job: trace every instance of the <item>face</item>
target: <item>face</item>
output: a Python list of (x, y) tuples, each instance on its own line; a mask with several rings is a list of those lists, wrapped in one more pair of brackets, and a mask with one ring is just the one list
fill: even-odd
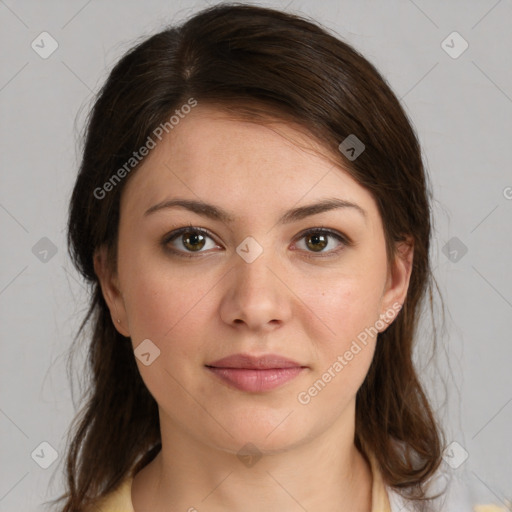
[[(388, 269), (383, 226), (373, 197), (329, 158), (313, 140), (289, 124), (264, 125), (234, 119), (216, 108), (199, 105), (165, 136), (127, 183), (121, 197), (117, 273), (111, 276), (106, 270), (104, 253), (99, 250), (94, 263), (116, 328), (131, 339), (142, 379), (157, 402), (164, 422), (197, 440), (233, 453), (250, 441), (262, 451), (287, 450), (323, 433), (353, 424), (356, 392), (363, 382), (374, 354), (377, 332), (385, 330), (404, 301), (410, 275), (412, 250)], [(248, 369), (246, 363), (232, 362), (232, 366), (214, 363), (235, 353), (258, 357), (272, 354), (267, 369)], [(195, 201), (195, 206), (166, 205), (167, 201)], [(293, 361), (286, 370), (275, 355)], [(323, 208), (308, 209), (304, 207), (328, 201)], [(212, 206), (198, 207), (199, 201)]]

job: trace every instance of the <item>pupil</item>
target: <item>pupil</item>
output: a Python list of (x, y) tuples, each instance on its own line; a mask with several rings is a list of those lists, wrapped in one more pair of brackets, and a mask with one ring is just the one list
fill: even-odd
[(323, 244), (320, 246), (316, 245), (310, 246), (310, 244), (307, 244), (316, 252), (318, 252), (324, 248), (327, 244), (325, 240), (325, 235), (310, 235), (308, 238), (313, 241), (313, 244), (319, 244), (317, 243)]
[[(188, 248), (192, 250), (196, 250), (201, 249), (204, 245), (205, 243), (203, 235), (202, 235), (198, 233), (190, 234), (188, 233), (183, 236), (184, 241), (184, 245)], [(196, 244), (201, 244), (198, 248)]]

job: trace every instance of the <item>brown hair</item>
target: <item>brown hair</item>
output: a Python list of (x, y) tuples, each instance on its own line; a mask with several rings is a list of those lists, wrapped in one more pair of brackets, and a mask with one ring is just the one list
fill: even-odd
[[(313, 22), (296, 15), (245, 4), (222, 4), (202, 10), (179, 26), (156, 33), (129, 51), (114, 67), (97, 98), (87, 124), (83, 157), (70, 203), (68, 231), (69, 252), (75, 265), (91, 286), (91, 301), (75, 342), (89, 321), (93, 329), (88, 354), (89, 386), (86, 401), (75, 421), (67, 458), (67, 490), (63, 512), (76, 512), (116, 488), (124, 477), (146, 465), (160, 450), (160, 431), (157, 405), (140, 377), (131, 345), (114, 327), (93, 266), (94, 252), (103, 245), (110, 250), (111, 266), (115, 269), (120, 197), (124, 186), (136, 168), (100, 199), (95, 194), (163, 122), (190, 98), (222, 105), (229, 109), (269, 112), (277, 119), (294, 120), (331, 152), (358, 183), (372, 193), (382, 218), (390, 264), (395, 254), (395, 243), (411, 236), (414, 244), (413, 265), (406, 302), (392, 324), (380, 336), (366, 380), (357, 393), (355, 445), (364, 453), (374, 453), (386, 483), (411, 499), (426, 500), (425, 485), (441, 463), (442, 434), (413, 364), (413, 343), (423, 301), (428, 296), (432, 311), (432, 276), (429, 257), (432, 222), (427, 179), (416, 134), (399, 101), (377, 69), (354, 49)], [(364, 142), (365, 150), (356, 160), (350, 160), (337, 147), (351, 133)]]

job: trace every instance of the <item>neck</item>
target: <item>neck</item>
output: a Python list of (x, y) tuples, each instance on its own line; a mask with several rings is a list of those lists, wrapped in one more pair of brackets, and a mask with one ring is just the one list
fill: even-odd
[(240, 510), (247, 512), (273, 511), (292, 512), (303, 510), (310, 512), (371, 512), (372, 477), (370, 466), (353, 444), (353, 435), (335, 435), (329, 430), (295, 447), (287, 447), (286, 451), (260, 452), (255, 458), (244, 457), (208, 444), (199, 442), (161, 415), (162, 443), (162, 449), (155, 459), (136, 475), (132, 487), (132, 500), (135, 512), (150, 510), (154, 512), (167, 511), (194, 511), (222, 512)]

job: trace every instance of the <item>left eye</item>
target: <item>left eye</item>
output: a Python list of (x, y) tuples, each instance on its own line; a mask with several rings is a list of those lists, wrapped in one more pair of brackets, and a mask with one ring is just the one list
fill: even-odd
[[(331, 230), (321, 229), (312, 229), (301, 234), (298, 238), (300, 241), (305, 240), (305, 249), (307, 252), (322, 253), (336, 253), (343, 248), (344, 245), (349, 245), (348, 240), (340, 234)], [(332, 243), (329, 242), (333, 239), (337, 241), (338, 245), (332, 248)], [(328, 250), (323, 251), (326, 247), (330, 247)]]

